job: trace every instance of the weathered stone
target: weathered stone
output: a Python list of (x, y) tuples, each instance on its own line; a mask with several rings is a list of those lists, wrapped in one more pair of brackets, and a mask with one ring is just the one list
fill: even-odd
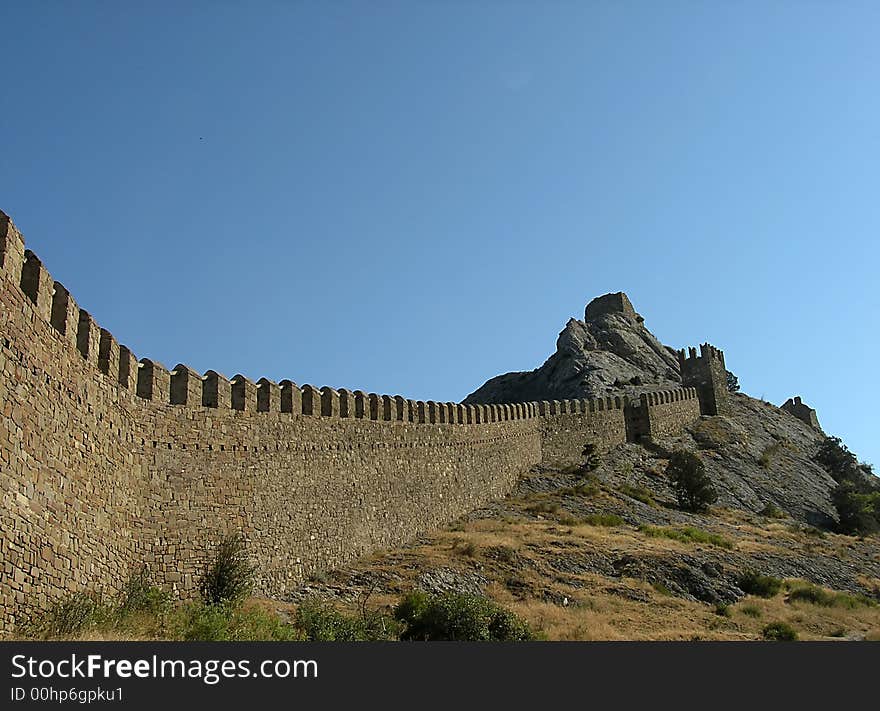
[(818, 421), (816, 411), (803, 403), (800, 395), (793, 398), (789, 398), (780, 408), (804, 422), (813, 428), (822, 431)]
[(682, 383), (676, 351), (661, 344), (645, 326), (624, 293), (599, 296), (586, 307), (586, 321), (570, 319), (557, 339), (556, 350), (541, 367), (529, 372), (510, 373), (492, 378), (465, 399), (465, 403), (502, 403), (596, 398), (605, 395), (628, 395), (636, 401), (642, 392), (680, 387)]
[[(541, 417), (522, 418), (523, 411), (539, 412), (535, 401), (523, 408), (496, 402), (463, 408), (451, 403), (408, 401), (401, 397), (324, 389), (262, 379), (258, 386), (240, 374), (231, 381), (211, 370), (202, 378), (182, 364), (171, 373), (153, 359), (138, 360), (63, 294), (53, 301), (51, 277), (0, 212), (2, 336), (0, 340), (0, 463), (0, 498), (10, 504), (0, 509), (0, 633), (38, 613), (45, 602), (85, 586), (116, 593), (134, 568), (148, 561), (155, 582), (191, 595), (216, 541), (229, 533), (244, 533), (250, 554), (259, 562), (257, 591), (266, 595), (281, 594), (314, 570), (338, 566), (368, 552), (408, 540), (508, 493), (521, 475), (538, 462), (580, 464), (586, 442), (606, 451), (634, 437), (633, 412), (639, 407), (603, 391), (585, 406), (555, 392), (539, 392)], [(677, 380), (669, 378), (665, 394), (644, 405), (640, 436), (673, 435), (698, 415), (695, 392), (676, 392)], [(605, 333), (597, 324), (628, 323), (633, 339), (641, 327), (619, 298), (620, 310), (606, 309), (589, 323), (593, 335)], [(673, 356), (645, 340), (645, 350), (637, 352), (661, 370)]]

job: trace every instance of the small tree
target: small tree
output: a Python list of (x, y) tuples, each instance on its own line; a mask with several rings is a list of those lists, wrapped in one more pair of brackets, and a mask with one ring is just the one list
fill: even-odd
[(835, 480), (839, 482), (856, 478), (858, 473), (858, 461), (856, 456), (843, 444), (841, 439), (837, 437), (826, 437), (821, 444), (815, 456), (815, 460), (828, 471)]
[(852, 481), (843, 481), (834, 490), (831, 497), (839, 516), (838, 531), (847, 534), (864, 535), (880, 530), (880, 492), (872, 492), (860, 491), (858, 486)]
[(252, 589), (255, 567), (250, 564), (247, 557), (244, 538), (239, 535), (224, 537), (219, 543), (215, 557), (207, 567), (200, 583), (200, 592), (203, 599), (207, 604), (237, 604), (244, 600)]
[(717, 493), (712, 485), (711, 480), (705, 471), (705, 467), (699, 456), (685, 450), (676, 450), (672, 455), (666, 469), (666, 475), (670, 480), (681, 508), (694, 512), (702, 512), (708, 510), (709, 506), (717, 500)]
[(726, 371), (727, 381), (727, 388), (729, 392), (738, 392), (740, 389), (737, 376), (730, 371)]

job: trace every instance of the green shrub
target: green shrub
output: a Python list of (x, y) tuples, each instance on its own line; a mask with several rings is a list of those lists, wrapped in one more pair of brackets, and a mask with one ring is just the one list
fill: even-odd
[(569, 526), (573, 527), (581, 524), (582, 520), (576, 517), (570, 513), (566, 511), (562, 511), (557, 515), (556, 520), (561, 524), (565, 526)]
[(843, 444), (840, 438), (834, 437), (826, 437), (821, 444), (814, 458), (817, 462), (827, 470), (836, 481), (840, 482), (857, 478), (858, 462), (857, 457)]
[(765, 625), (762, 631), (764, 639), (771, 641), (797, 641), (798, 635), (794, 628), (784, 622), (772, 622)]
[(250, 593), (256, 568), (248, 562), (243, 536), (227, 536), (220, 541), (214, 559), (206, 568), (199, 587), (203, 601), (208, 605), (233, 604), (242, 602)]
[(747, 604), (741, 607), (740, 610), (742, 613), (750, 617), (756, 618), (760, 618), (763, 614), (761, 608), (755, 605)]
[(867, 492), (861, 491), (858, 485), (850, 481), (842, 481), (832, 493), (832, 501), (836, 508), (839, 516), (838, 530), (842, 533), (858, 535), (869, 534), (880, 530), (880, 492)]
[(583, 518), (582, 523), (593, 526), (606, 527), (613, 527), (620, 526), (625, 524), (625, 520), (617, 514), (607, 514), (593, 513)]
[(482, 596), (450, 593), (434, 595), (416, 591), (406, 596), (395, 608), (395, 618), (405, 626), (400, 639), (425, 641), (440, 640), (478, 641), (518, 641), (532, 639), (532, 634), (527, 624), (515, 615)]
[(704, 543), (728, 549), (733, 549), (734, 545), (732, 542), (720, 535), (712, 533), (693, 527), (687, 526), (679, 528), (667, 527), (658, 527), (647, 525), (643, 525), (639, 527), (639, 531), (650, 537), (657, 538), (666, 538), (685, 543)]
[(136, 613), (158, 614), (168, 608), (171, 599), (169, 593), (151, 584), (146, 565), (133, 572), (120, 593), (116, 609), (117, 616), (123, 618)]
[(730, 371), (726, 371), (726, 382), (728, 391), (732, 393), (740, 391), (740, 385), (739, 385), (737, 376)]
[(325, 603), (317, 600), (308, 600), (298, 606), (295, 623), (296, 627), (301, 630), (306, 641), (377, 641), (395, 639), (401, 626), (394, 620), (374, 612), (366, 612), (360, 616), (344, 615)]
[(866, 596), (826, 590), (809, 583), (794, 586), (788, 596), (788, 602), (802, 602), (827, 607), (835, 607), (851, 609), (876, 605), (876, 602)]
[(771, 598), (778, 594), (782, 588), (783, 582), (781, 579), (771, 576), (760, 574), (753, 570), (747, 570), (742, 573), (738, 580), (738, 585), (746, 594), (758, 596), (764, 598)]
[(666, 469), (666, 473), (670, 480), (681, 507), (686, 510), (694, 512), (702, 512), (708, 510), (709, 506), (717, 500), (717, 494), (711, 483), (711, 480), (705, 472), (704, 464), (698, 456), (685, 450), (676, 450), (672, 455)]
[(54, 602), (44, 614), (30, 623), (22, 626), (19, 633), (26, 637), (44, 639), (52, 639), (75, 636), (87, 629), (103, 622), (110, 616), (99, 596), (92, 593), (78, 592)]
[(761, 467), (765, 469), (768, 469), (771, 463), (778, 453), (786, 444), (782, 441), (775, 441), (764, 448), (758, 460)]
[(539, 514), (552, 513), (556, 513), (559, 509), (559, 504), (551, 501), (540, 501), (526, 507), (526, 510), (531, 513)]
[(721, 602), (716, 604), (714, 608), (714, 611), (716, 615), (729, 618), (732, 614), (730, 606), (728, 603)]
[(573, 487), (567, 487), (559, 489), (558, 493), (562, 496), (574, 496), (588, 498), (596, 497), (601, 491), (600, 485), (594, 479), (590, 479)]
[(656, 502), (653, 497), (653, 493), (650, 490), (643, 486), (635, 486), (628, 484), (623, 484), (617, 489), (624, 495), (637, 500), (650, 506), (656, 508), (657, 506)]
[(759, 513), (759, 515), (768, 518), (780, 519), (786, 516), (785, 512), (772, 503), (767, 503)]
[(254, 607), (243, 607), (233, 603), (209, 604), (194, 602), (180, 607), (172, 617), (168, 630), (171, 636), (184, 641), (296, 641), (302, 639), (296, 629), (273, 613)]
[(582, 451), (582, 455), (584, 458), (584, 463), (582, 466), (582, 471), (589, 472), (594, 470), (600, 466), (601, 460), (598, 454), (596, 445), (591, 442), (587, 442)]

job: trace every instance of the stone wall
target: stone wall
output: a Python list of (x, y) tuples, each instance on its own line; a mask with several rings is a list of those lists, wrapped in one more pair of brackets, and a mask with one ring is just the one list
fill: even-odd
[(795, 396), (794, 398), (790, 398), (780, 406), (780, 408), (814, 428), (821, 431), (815, 410), (802, 402), (801, 396)]
[(692, 423), (700, 417), (701, 411), (697, 388), (689, 387), (642, 394), (640, 398), (640, 406), (647, 414), (648, 430), (647, 435), (649, 439), (660, 437), (678, 435), (686, 425)]
[[(0, 633), (47, 607), (50, 601), (81, 589), (118, 590), (134, 567), (147, 562), (156, 581), (184, 594), (191, 591), (211, 547), (224, 533), (243, 532), (259, 568), (259, 592), (278, 596), (313, 571), (337, 566), (373, 550), (400, 544), (508, 492), (533, 464), (580, 464), (586, 442), (604, 450), (628, 439), (625, 401), (618, 399), (489, 405), (424, 402), (393, 396), (234, 376), (231, 380), (213, 370), (201, 375), (180, 363), (170, 371), (158, 362), (138, 358), (95, 321), (29, 251), (11, 221), (0, 212), (0, 508)], [(664, 432), (678, 428), (694, 406), (683, 401), (653, 405), (651, 422)]]
[(603, 451), (627, 441), (627, 429), (624, 412), (624, 402), (619, 396), (593, 400), (570, 400), (539, 403), (539, 411), (543, 416), (540, 424), (542, 464), (549, 467), (566, 467), (583, 463), (584, 459), (583, 450), (588, 443), (594, 445), (597, 451)]
[(533, 423), (525, 420), (476, 425), (427, 424), (289, 416), (282, 413), (224, 418), (221, 430), (206, 424), (217, 416), (203, 412), (164, 413), (155, 418), (156, 443), (148, 442), (143, 456), (150, 474), (145, 558), (160, 579), (185, 590), (193, 587), (206, 555), (206, 544), (225, 533), (244, 532), (249, 550), (259, 562), (259, 589), (268, 595), (282, 594), (314, 570), (331, 569), (373, 550), (405, 542), (509, 492), (520, 475), (540, 459), (540, 439)]
[(19, 287), (25, 260), (23, 243), (8, 220), (0, 223), (3, 258), (0, 291), (0, 501), (0, 631), (10, 629), (15, 610), (26, 613), (44, 608), (49, 600), (98, 582), (124, 580), (138, 555), (138, 543), (144, 519), (146, 471), (132, 451), (136, 424), (129, 408), (135, 399), (106, 378), (76, 348), (73, 340), (48, 326), (51, 295), (48, 276), (33, 256), (25, 285), (37, 296), (36, 302)]

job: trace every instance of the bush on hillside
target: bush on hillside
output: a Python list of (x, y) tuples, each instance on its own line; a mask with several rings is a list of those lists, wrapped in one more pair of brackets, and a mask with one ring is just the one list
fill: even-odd
[(679, 504), (683, 509), (694, 512), (704, 512), (717, 500), (717, 493), (712, 485), (711, 480), (705, 471), (705, 467), (701, 459), (696, 454), (683, 450), (676, 450), (672, 455), (666, 469), (666, 473), (676, 494)]
[(880, 530), (880, 492), (867, 493), (860, 491), (860, 487), (852, 481), (842, 481), (834, 490), (831, 497), (839, 517), (838, 530), (842, 533), (853, 535), (866, 535)]
[(773, 622), (768, 624), (763, 628), (762, 633), (765, 640), (772, 641), (795, 641), (799, 638), (796, 631), (792, 626), (785, 622)]
[(432, 641), (441, 640), (476, 641), (523, 641), (532, 639), (532, 634), (527, 624), (511, 612), (484, 597), (476, 595), (448, 593), (439, 595), (432, 595), (415, 590), (404, 598), (394, 610), (395, 618), (406, 626), (400, 636), (402, 640)]
[(730, 371), (726, 371), (727, 388), (730, 393), (737, 392), (741, 389), (740, 388), (737, 376)]
[(839, 482), (856, 479), (858, 475), (858, 461), (856, 457), (842, 442), (839, 437), (826, 437), (820, 446), (814, 458), (817, 463), (824, 467), (835, 480)]
[(860, 464), (854, 454), (836, 437), (827, 437), (821, 444), (814, 458), (834, 478), (838, 485), (834, 490), (831, 497), (839, 518), (838, 531), (848, 534), (861, 535), (869, 534), (880, 530), (880, 488), (871, 485), (872, 468), (868, 465)]
[(319, 600), (307, 600), (300, 604), (297, 610), (295, 625), (302, 632), (306, 641), (379, 641), (396, 639), (400, 629), (399, 623), (378, 613), (365, 611), (361, 616), (346, 615), (337, 611), (326, 603)]
[(766, 598), (771, 598), (778, 594), (782, 588), (783, 582), (781, 579), (771, 576), (760, 574), (753, 570), (746, 570), (740, 576), (737, 582), (739, 586), (746, 594)]

